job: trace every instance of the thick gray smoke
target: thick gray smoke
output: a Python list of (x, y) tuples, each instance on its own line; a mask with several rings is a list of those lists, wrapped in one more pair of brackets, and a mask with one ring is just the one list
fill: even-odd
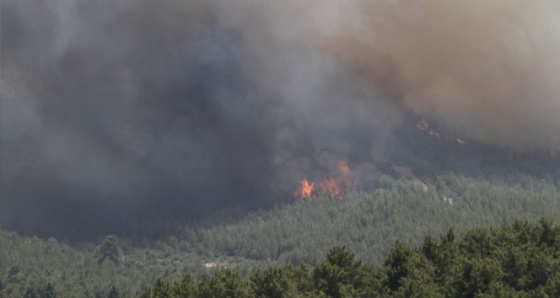
[(300, 178), (334, 170), (339, 160), (347, 159), (352, 166), (370, 163), (375, 140), (399, 122), (401, 112), (411, 110), (425, 116), (439, 119), (473, 139), (516, 149), (560, 149), (560, 91), (556, 79), (560, 71), (560, 6), (553, 1), (364, 1), (291, 1), (233, 0), (228, 1), (68, 0), (27, 1), (3, 0), (2, 9), (1, 195), (0, 218), (4, 223), (25, 230), (41, 229), (75, 235), (85, 230), (103, 232), (137, 217), (189, 214), (227, 204), (265, 205), (288, 197)]
[[(421, 0), (417, 1), (388, 0), (374, 1), (284, 1), (276, 3), (254, 0), (237, 0), (221, 6), (223, 13), (220, 19), (231, 23), (249, 37), (251, 48), (265, 67), (256, 74), (269, 86), (275, 86), (287, 93), (287, 97), (301, 99), (298, 92), (311, 90), (311, 99), (316, 90), (308, 88), (316, 81), (306, 81), (310, 75), (321, 82), (325, 73), (329, 74), (329, 67), (335, 67), (341, 81), (371, 95), (367, 100), (382, 100), (394, 107), (412, 110), (421, 115), (438, 119), (476, 140), (518, 150), (540, 150), (559, 151), (560, 145), (560, 88), (557, 82), (560, 68), (560, 2), (551, 0), (526, 1), (522, 0), (474, 1)], [(318, 60), (311, 57), (322, 57), (321, 66), (308, 62)], [(300, 55), (305, 50), (313, 51), (311, 56)], [(292, 56), (284, 53), (298, 53)]]

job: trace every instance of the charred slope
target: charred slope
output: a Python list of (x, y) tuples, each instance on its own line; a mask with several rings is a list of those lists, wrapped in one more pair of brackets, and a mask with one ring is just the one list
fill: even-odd
[(490, 179), (499, 182), (504, 181), (517, 182), (516, 176), (528, 176), (540, 179), (547, 179), (554, 183), (560, 182), (560, 156), (551, 152), (538, 150), (521, 152), (495, 145), (480, 143), (475, 140), (461, 137), (460, 132), (454, 131), (435, 121), (430, 123), (428, 131), (421, 129), (420, 124), (426, 119), (410, 114), (386, 141), (385, 154), (387, 161), (397, 165), (405, 166), (412, 169), (415, 175), (429, 179), (439, 175), (456, 174), (484, 180)]

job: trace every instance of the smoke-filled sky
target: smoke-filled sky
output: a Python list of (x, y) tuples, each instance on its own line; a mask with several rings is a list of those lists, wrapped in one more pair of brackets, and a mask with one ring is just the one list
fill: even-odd
[(1, 126), (2, 190), (1, 221), (23, 230), (65, 230), (67, 234), (78, 234), (85, 230), (108, 230), (101, 221), (111, 222), (145, 214), (192, 213), (204, 206), (214, 208), (231, 202), (268, 204), (289, 191), (300, 178), (334, 170), (339, 160), (347, 158), (352, 166), (370, 163), (373, 140), (399, 124), (403, 113), (412, 112), (441, 122), (473, 140), (518, 150), (560, 150), (560, 2), (549, 0), (454, 1), (438, 0), (265, 1), (261, 0), (117, 0), (88, 1), (84, 0), (3, 0), (1, 10)]

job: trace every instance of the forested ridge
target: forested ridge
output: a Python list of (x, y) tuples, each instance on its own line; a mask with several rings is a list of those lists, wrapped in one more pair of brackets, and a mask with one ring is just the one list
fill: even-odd
[(560, 1), (415, 0), (340, 1), (168, 0), (155, 1), (71, 0), (1, 0), (0, 135), (0, 298), (255, 297), (560, 297), (559, 251), (560, 193), (560, 29)]
[(550, 219), (542, 218), (537, 226), (530, 225), (525, 221), (516, 221), (512, 224), (486, 229), (470, 229), (457, 239), (453, 229), (438, 237), (426, 237), (421, 245), (414, 248), (397, 241), (380, 267), (364, 264), (344, 247), (334, 247), (327, 253), (326, 257), (311, 267), (304, 265), (297, 267), (291, 265), (260, 269), (246, 279), (235, 270), (224, 268), (211, 275), (205, 275), (197, 281), (190, 274), (172, 283), (158, 279), (153, 286), (142, 293), (141, 298), (164, 297), (558, 297), (560, 293), (560, 228), (554, 226)]
[[(287, 296), (319, 296), (324, 294), (323, 281), (315, 277), (332, 247), (344, 247), (343, 256), (351, 252), (353, 262), (360, 261), (358, 278), (368, 281), (341, 285), (341, 295), (408, 296), (417, 289), (413, 282), (427, 278), (421, 289), (430, 295), (449, 295), (450, 291), (458, 291), (458, 272), (467, 268), (464, 262), (454, 268), (450, 279), (442, 279), (435, 263), (429, 263), (416, 247), (423, 246), (425, 236), (436, 238), (453, 228), (458, 238), (477, 229), (517, 222), (515, 228), (521, 223), (536, 224), (544, 216), (556, 222), (560, 220), (560, 170), (557, 156), (544, 153), (514, 153), (474, 143), (463, 146), (420, 133), (410, 128), (395, 132), (400, 140), (388, 139), (386, 159), (375, 162), (375, 174), (367, 177), (363, 188), (348, 189), (339, 197), (325, 196), (280, 203), (274, 207), (261, 209), (232, 204), (220, 209), (210, 209), (194, 218), (189, 216), (169, 218), (138, 218), (140, 233), (119, 233), (92, 239), (90, 235), (76, 237), (87, 241), (75, 241), (56, 238), (25, 236), (5, 227), (0, 228), (0, 297), (131, 297), (141, 295), (161, 296), (159, 291), (178, 291), (179, 287), (202, 297), (206, 295), (227, 296), (229, 292), (209, 293), (216, 283), (231, 281), (244, 287), (233, 296), (272, 295), (277, 292)], [(420, 277), (410, 278), (406, 287), (387, 286), (384, 280), (389, 256), (399, 247), (404, 247), (415, 256), (415, 272), (425, 270)], [(499, 265), (503, 289), (495, 282), (480, 291), (498, 290), (523, 292), (531, 297), (541, 290), (552, 294), (545, 282), (540, 289), (533, 282), (523, 281), (523, 287), (505, 281)], [(257, 284), (261, 280), (267, 280), (280, 287), (264, 294)], [(303, 280), (301, 284), (290, 282), (296, 278)]]
[[(140, 276), (143, 290), (139, 297), (145, 298), (160, 297), (558, 297), (560, 293), (560, 227), (556, 226), (551, 219), (541, 218), (538, 224), (533, 225), (520, 220), (490, 228), (478, 228), (470, 229), (459, 235), (452, 229), (436, 237), (426, 236), (419, 245), (411, 246), (399, 241), (394, 244), (380, 266), (371, 265), (357, 258), (354, 253), (341, 245), (330, 249), (323, 258), (314, 264), (263, 266), (250, 274), (243, 274), (235, 268), (222, 267), (213, 272), (207, 272), (198, 277), (189, 273), (177, 277), (148, 282)], [(13, 267), (8, 276), (2, 280), (3, 297), (127, 297), (135, 295), (122, 289), (122, 280), (115, 280), (109, 288), (100, 292), (64, 292), (62, 288), (44, 280), (37, 280), (36, 285), (19, 289), (13, 285), (23, 274)], [(115, 267), (108, 270), (98, 269), (95, 275), (100, 278), (115, 271)], [(65, 245), (51, 243), (50, 250), (62, 249)], [(113, 265), (118, 265), (119, 261), (114, 261)], [(47, 271), (43, 275), (53, 275)], [(96, 283), (94, 278), (89, 283)]]
[[(408, 179), (379, 175), (374, 182), (375, 191), (346, 193), (342, 199), (321, 198), (297, 202), (272, 209), (246, 213), (230, 210), (209, 214), (206, 221), (195, 223), (178, 222), (165, 224), (168, 232), (157, 239), (132, 239), (120, 236), (109, 236), (92, 243), (72, 244), (53, 239), (20, 236), (13, 232), (0, 229), (0, 296), (9, 297), (19, 296), (40, 297), (53, 293), (61, 297), (126, 297), (138, 295), (158, 279), (162, 279), (158, 284), (167, 287), (165, 280), (172, 282), (180, 280), (185, 274), (193, 274), (186, 279), (197, 293), (204, 293), (202, 288), (215, 288), (205, 283), (234, 279), (247, 286), (247, 295), (257, 295), (253, 280), (261, 278), (275, 279), (276, 269), (284, 279), (296, 274), (312, 277), (330, 248), (343, 246), (361, 262), (360, 272), (372, 266), (367, 276), (371, 281), (382, 282), (381, 274), (394, 251), (403, 246), (422, 262), (427, 260), (413, 248), (424, 244), (426, 236), (436, 237), (440, 247), (444, 241), (436, 236), (454, 228), (456, 235), (462, 235), (466, 230), (510, 223), (521, 220), (513, 225), (484, 232), (489, 235), (498, 231), (517, 233), (518, 226), (537, 235), (539, 230), (522, 223), (536, 224), (543, 215), (559, 221), (560, 208), (559, 193), (556, 185), (549, 180), (520, 175), (513, 177), (511, 181), (483, 180), (457, 175), (438, 176), (432, 180), (426, 180), (427, 191)], [(308, 285), (286, 285), (290, 291), (312, 296), (321, 294), (311, 278)], [(367, 287), (379, 292), (366, 294), (385, 296), (396, 294), (405, 288)], [(450, 290), (449, 279), (443, 283), (438, 279), (428, 290), (443, 294)], [(358, 296), (364, 288), (357, 287), (355, 292), (343, 292)], [(520, 290), (510, 283), (504, 290)], [(463, 235), (483, 233), (479, 230), (471, 230)], [(428, 267), (433, 271), (437, 266), (433, 264)]]

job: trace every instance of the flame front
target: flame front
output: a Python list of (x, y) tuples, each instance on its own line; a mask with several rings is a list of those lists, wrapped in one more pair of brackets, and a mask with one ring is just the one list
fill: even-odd
[(441, 135), (438, 131), (434, 130), (431, 128), (429, 123), (426, 119), (422, 119), (421, 121), (416, 124), (417, 128), (423, 131), (432, 136), (437, 137), (441, 137)]
[(350, 171), (350, 169), (347, 162), (345, 161), (340, 161), (338, 165), (339, 170), (340, 170), (343, 174), (348, 175)]
[(321, 184), (320, 196), (324, 196), (329, 195), (333, 198), (339, 198), (341, 194), (341, 189), (339, 183), (335, 179), (331, 177), (326, 177), (328, 178), (324, 178)]
[(314, 182), (310, 183), (308, 179), (304, 178), (301, 182), (299, 189), (296, 192), (296, 197), (297, 197), (301, 199), (305, 199), (305, 198), (309, 199), (312, 197), (314, 186)]
[(307, 199), (327, 197), (335, 199), (340, 199), (344, 189), (349, 189), (353, 184), (348, 178), (347, 176), (350, 172), (350, 168), (345, 160), (338, 163), (338, 170), (341, 172), (338, 174), (339, 178), (332, 177), (332, 176), (323, 178), (318, 184), (317, 190), (315, 187), (315, 182), (310, 182), (307, 178), (301, 179), (299, 188), (295, 192), (295, 197), (302, 199)]
[(460, 145), (465, 145), (466, 143), (465, 141), (459, 138), (454, 138), (447, 135), (443, 135), (439, 132), (438, 131), (431, 128), (430, 123), (425, 119), (423, 119), (417, 123), (416, 126), (419, 129), (430, 135), (438, 138), (442, 138), (448, 141), (453, 141)]

